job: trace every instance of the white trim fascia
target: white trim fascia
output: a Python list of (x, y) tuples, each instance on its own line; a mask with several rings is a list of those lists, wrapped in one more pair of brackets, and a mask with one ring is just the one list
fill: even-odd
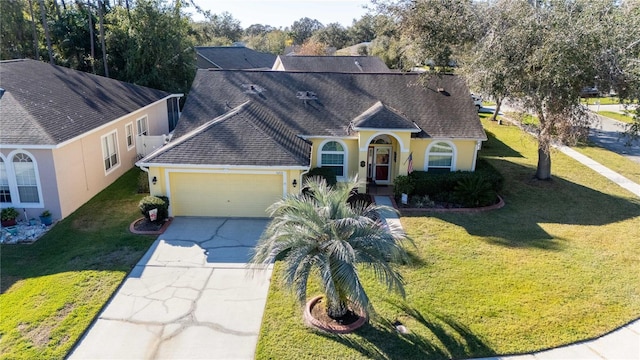
[[(197, 169), (202, 170), (206, 169), (217, 170), (221, 169), (227, 171), (237, 171), (237, 169), (271, 169), (268, 171), (276, 171), (280, 170), (284, 171), (291, 170), (309, 170), (311, 166), (276, 166), (254, 165), (222, 165), (200, 164), (196, 165), (192, 164), (184, 164), (150, 163), (136, 162), (135, 165), (139, 167), (160, 167), (170, 169)], [(246, 170), (249, 171), (256, 171), (254, 170)]]
[(329, 139), (350, 140), (356, 140), (360, 138), (357, 136), (328, 136), (308, 135), (296, 135), (299, 137), (306, 140), (311, 139)]
[(154, 106), (163, 101), (166, 101), (167, 99), (176, 97), (179, 98), (184, 96), (184, 94), (172, 94), (134, 111), (120, 117), (98, 127), (90, 130), (82, 134), (70, 139), (60, 143), (54, 146), (54, 148), (61, 148), (79, 139), (100, 131), (120, 121), (125, 118), (146, 110), (151, 107)]
[(369, 146), (375, 137), (382, 135), (384, 135), (392, 137), (398, 142), (400, 149), (401, 153), (406, 153), (410, 151), (410, 147), (411, 145), (410, 143), (411, 139), (409, 140), (409, 144), (406, 145), (409, 147), (405, 147), (405, 145), (403, 141), (393, 133), (382, 131), (377, 131), (379, 132), (375, 133), (369, 137), (365, 144), (364, 142), (365, 147), (359, 147), (359, 151), (361, 152), (365, 152), (367, 151)]
[(196, 51), (197, 55), (201, 57), (210, 63), (215, 66), (219, 69), (223, 69), (219, 65), (214, 62), (197, 51), (197, 48)]
[(52, 150), (57, 148), (57, 146), (55, 145), (29, 145), (7, 144), (0, 144), (0, 149), (23, 149), (44, 150)]
[(422, 130), (418, 128), (414, 129), (405, 129), (385, 128), (384, 129), (378, 128), (374, 128), (356, 127), (351, 128), (355, 131), (384, 131), (403, 132), (418, 133), (422, 131)]
[(251, 101), (247, 99), (247, 101), (228, 112), (213, 119), (208, 121), (196, 128), (185, 134), (179, 138), (174, 142), (170, 142), (166, 145), (161, 147), (150, 153), (144, 158), (137, 162), (136, 161), (136, 166), (141, 166), (137, 164), (139, 163), (143, 165), (143, 166), (147, 166), (143, 160), (150, 157), (154, 156), (158, 153), (168, 150), (180, 144), (194, 136), (209, 127), (219, 122), (223, 121), (236, 114), (247, 104)]

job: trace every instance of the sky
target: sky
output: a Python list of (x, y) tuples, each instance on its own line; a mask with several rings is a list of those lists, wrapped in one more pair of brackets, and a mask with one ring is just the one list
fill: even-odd
[[(346, 27), (351, 25), (353, 20), (362, 17), (367, 11), (363, 6), (371, 3), (370, 1), (358, 0), (299, 0), (295, 1), (289, 0), (192, 0), (204, 10), (209, 10), (216, 15), (226, 11), (231, 13), (233, 17), (241, 22), (241, 27), (246, 28), (253, 24), (270, 25), (276, 27), (290, 27), (293, 22), (305, 17), (318, 20), (324, 25), (337, 22)], [(202, 16), (192, 13), (192, 19), (197, 20), (203, 20)]]

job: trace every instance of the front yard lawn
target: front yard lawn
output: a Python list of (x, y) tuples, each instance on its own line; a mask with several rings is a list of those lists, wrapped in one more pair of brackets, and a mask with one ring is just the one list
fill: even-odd
[[(302, 324), (300, 308), (292, 295), (280, 286), (282, 265), (277, 261), (264, 316), (256, 355), (257, 359), (365, 359), (428, 359), (465, 358), (528, 352), (561, 345), (601, 335), (640, 316), (640, 199), (558, 151), (552, 154), (554, 181), (543, 182), (532, 179), (537, 161), (537, 144), (518, 128), (482, 120), (491, 140), (483, 144), (482, 155), (505, 176), (504, 209), (479, 214), (435, 214), (428, 216), (401, 218), (403, 226), (416, 243), (416, 248), (412, 248), (413, 264), (401, 268), (406, 284), (406, 301), (388, 293), (374, 281), (371, 273), (364, 272), (362, 277), (377, 313), (367, 326), (353, 334), (337, 336), (313, 332)], [(399, 334), (392, 325), (397, 320), (408, 328), (409, 334)], [(317, 288), (310, 287), (310, 297), (318, 293)]]
[(140, 215), (137, 207), (138, 201), (144, 196), (136, 193), (138, 170), (133, 169), (68, 217), (59, 223), (35, 243), (28, 245), (0, 245), (1, 262), (0, 277), (1, 290), (0, 307), (2, 318), (0, 325), (1, 359), (63, 359), (130, 270), (149, 247), (155, 237), (135, 235), (128, 232), (129, 224)]
[(599, 111), (597, 113), (603, 116), (629, 124), (634, 122), (633, 117), (628, 115), (622, 114), (616, 112), (608, 111)]

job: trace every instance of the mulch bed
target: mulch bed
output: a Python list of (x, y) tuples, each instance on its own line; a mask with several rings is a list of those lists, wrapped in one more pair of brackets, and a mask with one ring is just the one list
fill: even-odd
[(335, 319), (330, 317), (327, 312), (326, 306), (323, 301), (325, 299), (320, 299), (311, 309), (311, 314), (314, 318), (322, 323), (326, 326), (330, 327), (338, 325), (350, 325), (356, 322), (361, 317), (350, 309), (344, 316)]
[(137, 234), (152, 235), (157, 235), (162, 234), (171, 222), (173, 218), (170, 218), (162, 222), (152, 222), (143, 217), (136, 220), (130, 225), (130, 232)]

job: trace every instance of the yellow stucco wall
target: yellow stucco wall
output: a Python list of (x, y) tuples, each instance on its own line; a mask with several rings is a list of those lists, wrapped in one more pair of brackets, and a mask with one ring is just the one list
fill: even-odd
[[(453, 143), (456, 149), (455, 171), (473, 171), (477, 140), (459, 140), (461, 139), (451, 140), (449, 139), (444, 141)], [(429, 145), (442, 140), (436, 139), (411, 139), (411, 149), (413, 161), (413, 168), (417, 171), (424, 171), (426, 163), (426, 151)]]
[[(474, 170), (477, 140), (459, 139), (411, 139), (411, 132), (384, 132), (369, 130), (359, 131), (357, 138), (340, 139), (338, 140), (347, 146), (348, 158), (347, 171), (350, 178), (357, 174), (359, 179), (363, 182), (367, 179), (367, 167), (360, 167), (361, 160), (367, 163), (368, 149), (373, 139), (379, 135), (388, 135), (391, 139), (392, 154), (391, 173), (391, 180), (400, 175), (406, 175), (408, 168), (408, 156), (412, 154), (414, 171), (424, 171), (426, 151), (430, 144), (440, 141), (446, 141), (453, 144), (456, 150), (455, 171), (470, 171)], [(327, 141), (337, 140), (333, 138), (313, 138), (311, 168), (320, 166), (319, 155), (321, 146)], [(365, 191), (364, 186), (359, 191)]]
[[(150, 182), (150, 194), (155, 195), (169, 196), (171, 216), (222, 216), (245, 217), (267, 217), (266, 207), (290, 193), (296, 193), (300, 191), (302, 170), (278, 169), (256, 169), (235, 167), (227, 169), (151, 167), (148, 170)], [(151, 181), (155, 176), (157, 180), (155, 186)], [(293, 186), (294, 178), (297, 184)]]
[(351, 178), (358, 174), (358, 162), (359, 156), (358, 139), (351, 138), (347, 139), (323, 138), (314, 138), (309, 140), (312, 142), (311, 163), (311, 168), (320, 167), (319, 151), (324, 144), (328, 141), (337, 141), (344, 144), (347, 149), (347, 174), (348, 178)]

